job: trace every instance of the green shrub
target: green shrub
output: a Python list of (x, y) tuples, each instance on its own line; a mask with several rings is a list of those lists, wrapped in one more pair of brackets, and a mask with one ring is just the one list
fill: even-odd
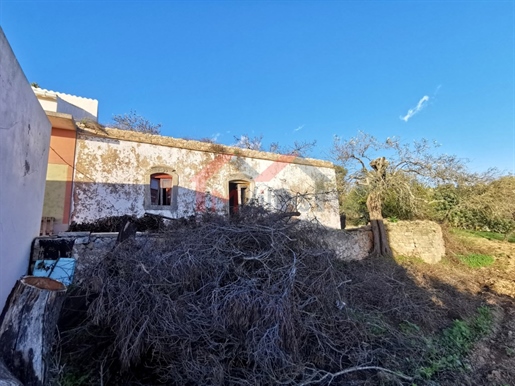
[[(505, 235), (507, 235), (515, 229), (515, 222), (511, 219), (490, 215), (478, 210), (474, 210), (460, 209), (449, 214), (448, 219), (447, 219), (452, 226), (458, 228), (476, 231), (483, 231), (499, 233)], [(441, 218), (436, 217), (437, 221)]]

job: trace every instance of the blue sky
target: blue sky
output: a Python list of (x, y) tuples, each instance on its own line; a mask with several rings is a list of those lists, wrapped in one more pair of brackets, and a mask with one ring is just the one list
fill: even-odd
[(235, 135), (264, 136), (264, 146), (271, 142), (289, 145), (296, 141), (318, 140), (311, 156), (329, 159), (333, 136), (352, 137), (360, 130), (382, 138), (397, 136), (407, 141), (425, 138), (442, 143), (440, 151), (469, 159), (471, 168), (480, 171), (492, 166), (515, 174), (515, 1), (132, 1), (26, 1), (0, 0), (0, 23), (28, 79), (44, 88), (99, 100), (100, 122), (109, 123), (114, 115), (134, 111), (161, 125), (163, 135), (192, 138), (215, 138), (220, 143), (233, 144)]

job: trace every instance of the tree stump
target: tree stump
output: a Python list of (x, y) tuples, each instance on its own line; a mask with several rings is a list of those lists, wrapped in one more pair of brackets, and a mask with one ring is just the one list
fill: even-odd
[(23, 386), (23, 384), (13, 376), (11, 372), (9, 371), (1, 359), (0, 362), (0, 386)]
[(48, 357), (53, 345), (55, 330), (66, 290), (65, 285), (53, 279), (41, 277), (25, 276), (17, 282), (6, 303), (0, 327), (0, 357), (12, 374), (24, 384), (37, 386), (44, 385), (48, 364)]
[(393, 255), (389, 243), (382, 215), (382, 203), (380, 195), (372, 191), (367, 198), (366, 204), (369, 214), (373, 237), (373, 250), (371, 253), (372, 256), (377, 256), (392, 257)]

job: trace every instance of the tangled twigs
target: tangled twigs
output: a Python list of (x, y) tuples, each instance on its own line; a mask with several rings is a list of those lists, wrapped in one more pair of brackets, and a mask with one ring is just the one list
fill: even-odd
[[(414, 379), (413, 377), (407, 376), (401, 373), (377, 366), (360, 366), (348, 368), (334, 373), (326, 373), (319, 378), (315, 380), (303, 382), (298, 385), (300, 386), (304, 386), (312, 384), (319, 384), (328, 378), (330, 382), (331, 381), (340, 376), (354, 372), (363, 371), (367, 371), (371, 370), (383, 372), (391, 374), (399, 378), (403, 379), (407, 381), (413, 381)], [(315, 373), (321, 373), (315, 369)]]
[(122, 374), (138, 373), (141, 383), (236, 385), (301, 384), (305, 381), (324, 383), (330, 372), (334, 378), (342, 368), (354, 366), (364, 359), (360, 343), (363, 337), (348, 316), (341, 297), (344, 279), (334, 267), (334, 254), (318, 241), (324, 229), (316, 225), (293, 222), (290, 216), (269, 213), (257, 208), (249, 213), (241, 212), (236, 220), (208, 216), (194, 226), (178, 228), (155, 237), (141, 238), (123, 243), (102, 259), (80, 262), (77, 274), (80, 290), (87, 302), (87, 317), (68, 336), (68, 349), (95, 358), (110, 358), (102, 366), (105, 382), (110, 368), (112, 377), (117, 367)]

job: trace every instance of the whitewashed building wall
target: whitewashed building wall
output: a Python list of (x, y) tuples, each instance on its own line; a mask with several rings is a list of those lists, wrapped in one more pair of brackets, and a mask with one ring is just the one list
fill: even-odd
[(43, 203), (51, 127), (50, 123), (32, 90), (1, 28), (0, 29), (0, 250), (0, 312), (17, 279), (27, 273), (32, 239), (39, 235)]
[[(213, 211), (221, 214), (228, 213), (229, 180), (248, 180), (251, 198), (262, 204), (276, 207), (280, 205), (285, 194), (298, 196), (296, 206), (289, 209), (300, 211), (302, 219), (316, 219), (330, 228), (340, 228), (337, 196), (335, 192), (335, 173), (333, 165), (329, 162), (241, 149), (215, 144), (109, 129), (95, 131), (84, 127), (79, 129), (75, 169), (72, 220), (78, 223), (92, 221), (102, 217), (133, 214), (139, 217), (148, 212), (175, 218), (188, 216), (205, 211)], [(156, 208), (148, 205), (150, 174), (156, 170), (173, 173), (176, 186), (176, 206), (172, 208)]]

